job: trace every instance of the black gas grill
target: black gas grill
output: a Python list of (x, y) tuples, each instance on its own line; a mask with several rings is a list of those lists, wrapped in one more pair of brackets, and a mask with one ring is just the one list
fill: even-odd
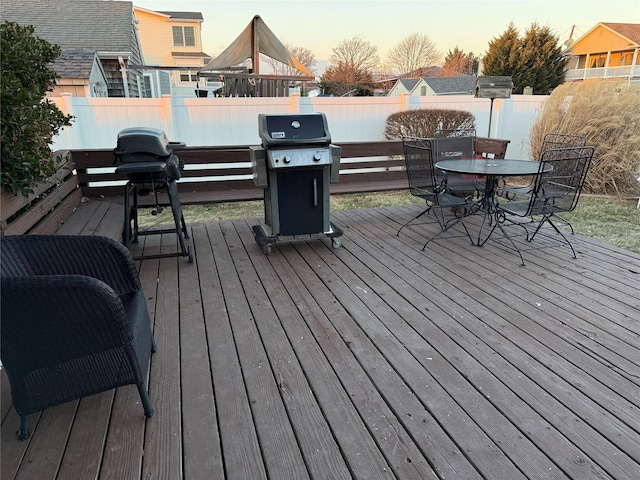
[[(138, 241), (138, 235), (145, 235), (167, 233), (174, 233), (178, 235), (181, 252), (140, 257), (138, 258), (157, 258), (171, 256), (188, 256), (190, 262), (194, 262), (191, 246), (186, 246), (184, 238), (189, 238), (180, 203), (176, 181), (180, 179), (183, 165), (177, 156), (173, 154), (173, 149), (186, 146), (180, 142), (170, 142), (162, 130), (144, 127), (125, 128), (118, 134), (117, 143), (114, 153), (119, 164), (115, 172), (119, 174), (126, 174), (129, 179), (125, 186), (123, 245), (127, 246)], [(151, 213), (157, 215), (163, 211), (163, 206), (158, 200), (158, 190), (166, 190), (173, 216), (175, 228), (138, 230), (138, 195), (152, 194), (154, 198), (154, 206)]]
[(331, 238), (334, 248), (340, 247), (342, 231), (330, 222), (330, 183), (338, 182), (341, 147), (332, 145), (325, 115), (321, 113), (308, 114), (276, 115), (260, 114), (258, 120), (262, 146), (251, 147), (251, 158), (255, 185), (264, 189), (265, 224), (252, 227), (256, 241), (267, 255), (273, 246), (279, 239), (287, 237), (295, 238), (301, 236), (325, 236)]

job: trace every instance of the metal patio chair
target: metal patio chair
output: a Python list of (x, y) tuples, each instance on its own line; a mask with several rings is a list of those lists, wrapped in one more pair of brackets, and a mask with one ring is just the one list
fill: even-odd
[(1, 253), (1, 359), (10, 383), (14, 408), (21, 417), (19, 439), (30, 437), (29, 415), (46, 408), (129, 384), (136, 384), (146, 417), (153, 416), (153, 409), (145, 386), (151, 353), (156, 350), (145, 297), (131, 254), (122, 244), (110, 238), (94, 236), (61, 236), (27, 235), (2, 237), (0, 241)]
[[(476, 158), (475, 145), (476, 133), (475, 129), (464, 129), (450, 130), (443, 129), (435, 131), (433, 142), (433, 149), (434, 163), (444, 160), (453, 160), (466, 159), (470, 160)], [(443, 177), (451, 194), (466, 197), (472, 197), (484, 190), (484, 185), (485, 179), (471, 175), (451, 173), (438, 172), (437, 175)]]
[[(576, 258), (575, 250), (567, 238), (555, 224), (553, 219), (558, 219), (568, 224), (559, 214), (573, 211), (577, 205), (592, 159), (594, 151), (594, 147), (568, 147), (570, 148), (547, 149), (542, 153), (541, 165), (548, 164), (552, 166), (552, 170), (545, 173), (539, 173), (534, 179), (534, 189), (527, 200), (513, 200), (500, 203), (497, 207), (504, 220), (525, 228), (527, 242), (532, 242), (544, 224), (548, 223), (571, 249), (574, 258)], [(515, 220), (509, 217), (529, 217), (529, 222)], [(533, 233), (529, 233), (527, 226), (532, 224), (536, 225)]]
[[(406, 170), (410, 192), (414, 196), (425, 200), (427, 207), (420, 213), (402, 225), (396, 234), (398, 236), (402, 230), (424, 215), (433, 212), (440, 229), (436, 235), (426, 242), (422, 249), (433, 239), (456, 224), (460, 222), (473, 245), (473, 241), (466, 226), (462, 221), (463, 217), (470, 213), (475, 204), (467, 199), (452, 195), (447, 189), (447, 185), (438, 179), (435, 172), (431, 139), (411, 137), (403, 137), (403, 145)], [(453, 218), (446, 220), (444, 213), (445, 208), (456, 212)]]
[[(544, 151), (551, 149), (577, 147), (582, 147), (586, 145), (586, 136), (582, 135), (578, 135), (554, 133), (548, 133), (544, 136), (538, 160), (541, 161)], [(518, 197), (528, 197), (535, 188), (533, 180), (528, 185), (520, 186), (511, 186), (507, 184), (500, 186), (497, 192), (498, 195), (512, 201)]]

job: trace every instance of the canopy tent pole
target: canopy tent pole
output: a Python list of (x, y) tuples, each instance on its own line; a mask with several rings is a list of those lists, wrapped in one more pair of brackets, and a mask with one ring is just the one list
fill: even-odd
[(258, 16), (254, 16), (252, 20), (252, 61), (253, 73), (257, 75), (260, 73), (260, 68), (259, 47), (260, 41), (259, 43), (257, 23), (259, 18)]

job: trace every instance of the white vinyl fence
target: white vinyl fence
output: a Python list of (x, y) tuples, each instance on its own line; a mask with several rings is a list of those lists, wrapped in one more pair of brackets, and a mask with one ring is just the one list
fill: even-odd
[(527, 144), (531, 127), (547, 96), (515, 95), (508, 99), (494, 100), (490, 133), (489, 126), (490, 100), (471, 97), (467, 95), (447, 96), (411, 97), (407, 95), (388, 97), (301, 97), (297, 95), (275, 98), (240, 97), (236, 98), (197, 98), (165, 96), (161, 98), (94, 98), (63, 96), (52, 99), (64, 113), (73, 115), (75, 119), (72, 126), (63, 130), (55, 139), (52, 149), (102, 149), (115, 147), (118, 132), (125, 128), (139, 126), (159, 128), (166, 132), (170, 140), (184, 142), (189, 146), (211, 146), (256, 145), (260, 143), (257, 118), (259, 113), (301, 113), (322, 112), (326, 115), (333, 142), (361, 142), (386, 140), (383, 135), (386, 119), (390, 114), (404, 110), (423, 108), (448, 108), (468, 111), (475, 115), (477, 135), (510, 140), (507, 158), (529, 159)]

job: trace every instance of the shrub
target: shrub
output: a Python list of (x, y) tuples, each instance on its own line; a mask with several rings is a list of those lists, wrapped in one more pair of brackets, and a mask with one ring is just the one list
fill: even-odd
[(386, 140), (398, 140), (405, 136), (409, 136), (423, 138), (430, 138), (434, 137), (436, 130), (443, 129), (447, 130), (464, 129), (475, 129), (475, 118), (473, 114), (469, 112), (460, 110), (438, 109), (418, 109), (393, 113), (387, 118), (384, 133)]
[(533, 158), (538, 158), (543, 137), (549, 132), (586, 135), (588, 145), (595, 147), (593, 162), (585, 183), (585, 191), (592, 194), (619, 195), (633, 195), (638, 189), (637, 174), (640, 170), (640, 93), (637, 88), (630, 87), (627, 81), (594, 79), (581, 82), (566, 83), (556, 88), (545, 102), (539, 115), (532, 128), (528, 147)]
[(21, 26), (16, 23), (4, 21), (0, 26), (1, 34), (1, 93), (0, 108), (1, 130), (0, 134), (2, 167), (0, 177), (0, 182), (4, 188), (15, 194), (29, 195), (36, 184), (48, 178), (56, 171), (57, 159), (53, 157), (50, 147), (53, 136), (57, 134), (62, 127), (71, 125), (72, 117), (61, 112), (54, 103), (44, 97), (47, 92), (53, 89), (57, 75), (47, 67), (61, 54), (60, 48), (34, 35), (34, 26)]

